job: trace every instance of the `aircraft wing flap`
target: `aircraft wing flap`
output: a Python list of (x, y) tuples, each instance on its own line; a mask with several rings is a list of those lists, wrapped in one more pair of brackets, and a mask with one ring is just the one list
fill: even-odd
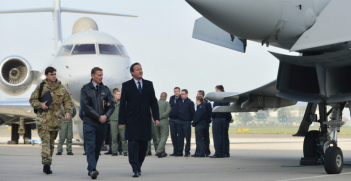
[(25, 119), (25, 124), (33, 123), (33, 119), (35, 119), (36, 115), (33, 110), (33, 109), (30, 104), (28, 99), (12, 99), (10, 100), (0, 100), (0, 118), (4, 121), (0, 121), (1, 124), (7, 124), (11, 123), (16, 122), (18, 121), (17, 117), (24, 117)]
[(305, 50), (318, 47), (329, 45), (337, 44), (346, 42), (351, 41), (351, 29), (349, 17), (351, 17), (351, 13), (350, 9), (351, 5), (351, 0), (332, 0), (321, 13), (317, 19), (315, 24), (308, 30), (304, 33), (302, 35), (298, 40), (293, 46), (290, 51), (296, 51)]
[(196, 39), (204, 41), (213, 44), (245, 53), (246, 44), (238, 38), (233, 36), (234, 40), (232, 42), (231, 39), (231, 35), (214, 24), (205, 18), (203, 17), (196, 20), (195, 23), (192, 37)]

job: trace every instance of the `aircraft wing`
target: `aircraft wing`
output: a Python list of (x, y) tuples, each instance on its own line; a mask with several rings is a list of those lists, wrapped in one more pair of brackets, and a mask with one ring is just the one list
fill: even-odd
[(308, 30), (302, 34), (302, 35), (298, 40), (293, 46), (290, 51), (297, 51), (310, 49), (318, 47), (343, 43), (351, 41), (351, 27), (349, 23), (350, 22), (349, 18), (351, 15), (350, 7), (351, 7), (351, 0), (332, 0), (321, 13), (317, 19), (315, 24)]
[(241, 40), (237, 37), (231, 35), (214, 24), (205, 18), (203, 17), (196, 20), (195, 23), (192, 37), (196, 39), (200, 40), (217, 45), (234, 50), (245, 53), (246, 49), (246, 40)]
[(9, 125), (19, 122), (19, 117), (23, 117), (25, 121), (25, 124), (33, 124), (35, 119), (36, 115), (34, 111), (29, 102), (29, 99), (13, 99), (9, 100), (0, 100), (0, 125), (4, 124)]
[(279, 91), (275, 88), (276, 80), (275, 80), (261, 87), (243, 93), (227, 92), (212, 92), (208, 93), (205, 97), (211, 101), (222, 102), (231, 102), (230, 106), (225, 106), (215, 107), (212, 112), (257, 112), (258, 110), (271, 109), (294, 105), (298, 102), (296, 101), (278, 97), (276, 95)]

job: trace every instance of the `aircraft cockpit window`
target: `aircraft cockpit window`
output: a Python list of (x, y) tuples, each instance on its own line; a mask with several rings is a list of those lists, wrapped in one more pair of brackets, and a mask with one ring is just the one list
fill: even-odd
[(57, 56), (65, 56), (69, 55), (73, 47), (73, 45), (64, 45), (66, 46), (62, 46)]
[(105, 55), (120, 55), (120, 53), (115, 45), (111, 44), (99, 44), (99, 48), (100, 54)]
[(124, 56), (129, 57), (129, 56), (128, 52), (127, 52), (125, 47), (123, 46), (118, 46), (119, 50), (121, 51)]
[(96, 44), (77, 44), (74, 48), (72, 52), (72, 55), (76, 55), (91, 54), (96, 54), (95, 45)]

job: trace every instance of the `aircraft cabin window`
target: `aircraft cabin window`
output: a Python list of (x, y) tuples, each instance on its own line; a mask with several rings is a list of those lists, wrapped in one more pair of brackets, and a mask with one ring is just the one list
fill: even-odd
[(99, 48), (100, 54), (105, 55), (120, 55), (120, 53), (115, 45), (109, 44), (99, 44)]
[(74, 48), (72, 54), (72, 55), (76, 55), (91, 54), (96, 54), (95, 45), (96, 44), (77, 44)]
[(73, 45), (64, 45), (66, 46), (62, 46), (57, 56), (65, 56), (69, 55), (73, 47)]
[(123, 55), (129, 57), (129, 54), (127, 52), (125, 47), (123, 46), (118, 46), (119, 50), (121, 51)]

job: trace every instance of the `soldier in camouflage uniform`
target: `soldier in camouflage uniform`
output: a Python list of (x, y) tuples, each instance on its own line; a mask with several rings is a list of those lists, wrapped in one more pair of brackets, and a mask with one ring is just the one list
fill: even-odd
[(61, 121), (61, 128), (59, 132), (59, 142), (57, 147), (57, 151), (56, 155), (62, 155), (63, 149), (63, 145), (66, 139), (66, 145), (67, 155), (74, 155), (72, 151), (72, 142), (73, 136), (72, 119), (76, 113), (74, 106), (72, 107), (73, 111), (73, 115), (72, 113), (71, 119), (67, 120), (66, 121), (65, 116), (66, 114), (64, 109), (62, 105), (61, 108), (61, 112), (62, 116)]
[[(29, 101), (31, 105), (34, 109), (41, 109), (44, 111), (37, 111), (37, 118), (36, 122), (39, 136), (42, 141), (42, 148), (41, 152), (43, 168), (43, 172), (47, 174), (51, 174), (52, 172), (50, 166), (52, 162), (52, 157), (54, 149), (54, 142), (56, 138), (61, 127), (61, 121), (62, 115), (60, 109), (60, 107), (62, 104), (66, 112), (65, 119), (69, 120), (72, 114), (72, 101), (70, 96), (65, 88), (60, 81), (56, 79), (56, 70), (52, 67), (47, 67), (45, 73), (46, 79), (42, 81), (44, 82), (42, 93), (39, 97), (40, 84), (37, 86), (34, 92), (33, 92)], [(47, 91), (50, 91), (53, 102), (47, 107), (46, 102), (42, 102), (38, 99), (43, 96)]]

